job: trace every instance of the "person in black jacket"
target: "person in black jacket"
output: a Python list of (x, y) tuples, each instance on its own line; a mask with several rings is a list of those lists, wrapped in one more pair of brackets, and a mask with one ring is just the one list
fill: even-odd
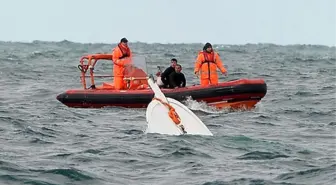
[(161, 80), (163, 84), (162, 88), (163, 87), (164, 88), (168, 88), (169, 82), (169, 75), (173, 72), (175, 71), (175, 67), (177, 64), (177, 60), (174, 58), (172, 58), (171, 61), (171, 66), (166, 69), (161, 75)]
[(169, 88), (176, 88), (185, 87), (186, 85), (186, 80), (184, 74), (180, 71), (182, 70), (182, 66), (180, 64), (176, 64), (175, 69), (175, 71), (170, 74), (169, 77)]

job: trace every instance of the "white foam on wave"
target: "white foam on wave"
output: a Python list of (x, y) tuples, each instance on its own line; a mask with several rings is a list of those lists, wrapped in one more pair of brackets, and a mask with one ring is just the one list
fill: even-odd
[(190, 109), (194, 111), (201, 111), (207, 113), (215, 114), (222, 113), (226, 113), (230, 111), (227, 109), (217, 109), (216, 107), (208, 105), (207, 103), (202, 101), (203, 102), (199, 102), (195, 100), (194, 100), (190, 97), (188, 97), (183, 103)]

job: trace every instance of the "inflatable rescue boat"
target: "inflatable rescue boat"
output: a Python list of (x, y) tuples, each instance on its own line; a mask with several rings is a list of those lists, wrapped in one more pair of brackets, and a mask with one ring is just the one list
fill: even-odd
[[(116, 90), (112, 83), (104, 82), (99, 86), (96, 85), (94, 79), (94, 67), (97, 61), (102, 60), (107, 60), (112, 61), (112, 54), (94, 54), (85, 56), (80, 59), (80, 65), (77, 66), (81, 72), (81, 80), (83, 89), (70, 89), (58, 95), (56, 99), (68, 107), (81, 108), (99, 108), (113, 106), (131, 108), (146, 108), (152, 100), (154, 96), (154, 93), (148, 85), (148, 73), (144, 72), (147, 70), (145, 58), (136, 56), (128, 60), (125, 71), (125, 75), (124, 79), (126, 86), (126, 90)], [(216, 85), (203, 86), (199, 85), (195, 85), (174, 89), (161, 89), (165, 96), (182, 102), (188, 98), (190, 98), (199, 102), (205, 102), (209, 105), (219, 108), (229, 108), (236, 109), (245, 108), (249, 109), (254, 107), (265, 95), (267, 91), (267, 85), (263, 79), (239, 79), (219, 83)], [(86, 87), (86, 78), (90, 78), (91, 83), (90, 87)], [(86, 76), (87, 71), (90, 75)], [(112, 76), (104, 76), (108, 77)]]

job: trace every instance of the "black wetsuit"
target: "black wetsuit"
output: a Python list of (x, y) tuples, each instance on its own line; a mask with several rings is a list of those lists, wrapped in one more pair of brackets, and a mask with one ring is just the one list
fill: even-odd
[(167, 68), (161, 75), (161, 81), (162, 81), (164, 85), (162, 86), (165, 88), (167, 88), (169, 84), (169, 75), (176, 70), (175, 69), (175, 68), (171, 66)]
[(183, 73), (178, 73), (174, 71), (175, 72), (172, 72), (169, 76), (169, 88), (181, 87), (185, 87), (186, 85), (186, 81), (185, 77)]

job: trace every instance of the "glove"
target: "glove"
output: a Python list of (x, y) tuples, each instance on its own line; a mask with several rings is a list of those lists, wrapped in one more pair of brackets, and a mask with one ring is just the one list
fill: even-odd
[(198, 79), (199, 76), (199, 73), (198, 72), (194, 72), (194, 73)]

